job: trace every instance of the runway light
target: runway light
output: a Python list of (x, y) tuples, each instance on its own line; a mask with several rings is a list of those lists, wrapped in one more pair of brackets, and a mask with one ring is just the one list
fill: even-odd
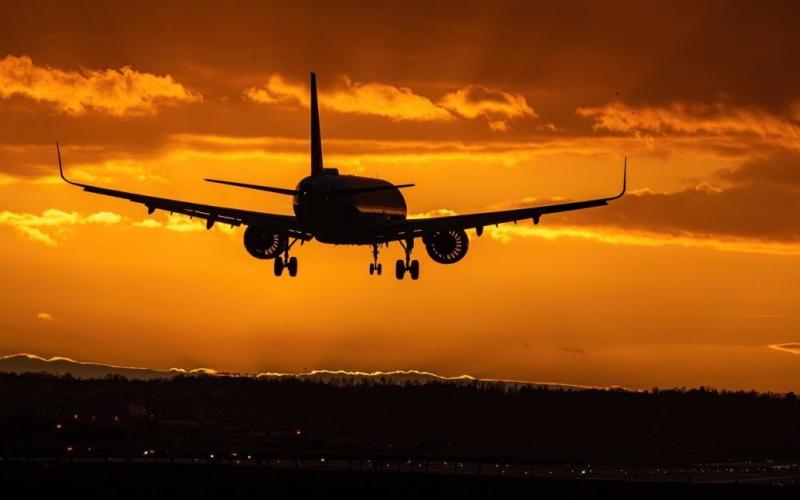
[(296, 432), (296, 435), (299, 436), (302, 434), (301, 430), (298, 429)]
[(60, 429), (62, 428), (62, 424), (58, 423), (60, 424), (56, 424), (56, 429)]

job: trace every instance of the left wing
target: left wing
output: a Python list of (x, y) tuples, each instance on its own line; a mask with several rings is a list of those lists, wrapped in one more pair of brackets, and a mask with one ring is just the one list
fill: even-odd
[(125, 199), (145, 205), (148, 209), (148, 214), (152, 214), (156, 209), (181, 214), (206, 220), (207, 229), (211, 229), (216, 222), (238, 226), (242, 225), (258, 227), (266, 230), (285, 233), (294, 238), (306, 241), (312, 239), (313, 235), (309, 233), (295, 217), (291, 216), (250, 211), (155, 197), (98, 187), (71, 181), (64, 176), (59, 149), (57, 145), (59, 168), (62, 179), (68, 183), (82, 188), (87, 192)]
[(377, 230), (378, 240), (385, 242), (420, 237), (427, 234), (444, 231), (455, 230), (477, 229), (480, 235), (484, 226), (494, 225), (528, 219), (532, 219), (537, 225), (541, 216), (545, 215), (608, 205), (608, 202), (621, 198), (626, 193), (627, 160), (625, 160), (622, 191), (618, 195), (607, 198), (511, 210), (420, 219), (397, 221), (388, 221), (380, 225)]

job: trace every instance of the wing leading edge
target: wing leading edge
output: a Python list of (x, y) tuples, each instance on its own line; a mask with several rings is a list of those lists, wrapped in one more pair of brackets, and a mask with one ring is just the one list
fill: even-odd
[(65, 177), (61, 161), (60, 150), (57, 142), (58, 161), (60, 174), (63, 180), (72, 185), (80, 187), (87, 192), (124, 199), (145, 205), (148, 209), (148, 213), (152, 214), (156, 209), (198, 218), (205, 220), (208, 230), (217, 222), (234, 226), (242, 225), (258, 227), (263, 229), (284, 232), (288, 233), (291, 237), (307, 241), (313, 237), (294, 216), (274, 214), (250, 211), (155, 197), (94, 186), (71, 181)]
[(480, 232), (484, 226), (495, 225), (529, 219), (538, 224), (540, 217), (545, 215), (608, 205), (608, 202), (621, 198), (626, 193), (627, 175), (627, 160), (625, 158), (622, 191), (614, 197), (519, 209), (431, 218), (399, 221), (387, 221), (378, 228), (378, 241), (385, 241), (403, 240), (441, 231), (456, 230), (476, 229)]

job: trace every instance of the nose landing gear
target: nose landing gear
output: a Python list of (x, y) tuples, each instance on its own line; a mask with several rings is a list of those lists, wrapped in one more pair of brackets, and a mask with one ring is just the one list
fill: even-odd
[(405, 261), (399, 259), (396, 263), (396, 278), (401, 281), (407, 271), (410, 275), (412, 280), (418, 280), (419, 276), (419, 262), (416, 260), (410, 260), (411, 252), (414, 246), (414, 242), (413, 238), (409, 238), (404, 243), (401, 239), (400, 243), (405, 251)]

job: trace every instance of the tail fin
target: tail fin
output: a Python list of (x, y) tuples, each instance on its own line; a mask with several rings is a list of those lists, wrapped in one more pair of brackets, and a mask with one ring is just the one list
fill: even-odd
[(320, 125), (316, 81), (316, 75), (312, 71), (311, 76), (311, 175), (314, 177), (323, 175), (323, 161), (321, 141)]

